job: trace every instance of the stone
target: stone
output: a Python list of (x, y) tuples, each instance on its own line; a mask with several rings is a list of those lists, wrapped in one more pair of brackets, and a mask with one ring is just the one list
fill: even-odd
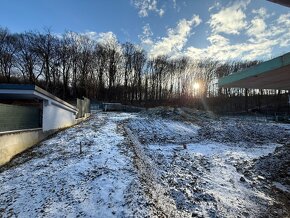
[(244, 177), (240, 177), (240, 181), (242, 182), (246, 182), (245, 178)]

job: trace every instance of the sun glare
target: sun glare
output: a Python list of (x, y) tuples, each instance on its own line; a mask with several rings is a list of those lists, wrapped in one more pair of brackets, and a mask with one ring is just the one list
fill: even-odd
[(195, 82), (193, 85), (193, 88), (196, 90), (198, 90), (200, 87), (199, 83)]

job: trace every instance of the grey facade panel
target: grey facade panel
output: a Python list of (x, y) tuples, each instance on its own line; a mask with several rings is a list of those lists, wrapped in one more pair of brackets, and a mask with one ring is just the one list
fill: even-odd
[(41, 128), (41, 113), (39, 108), (31, 106), (22, 106), (3, 104), (0, 103), (0, 132), (10, 131), (15, 130), (28, 129), (37, 128)]

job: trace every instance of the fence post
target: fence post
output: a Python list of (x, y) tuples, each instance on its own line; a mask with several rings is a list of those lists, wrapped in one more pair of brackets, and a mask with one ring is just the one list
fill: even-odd
[(80, 141), (80, 154), (82, 154), (82, 143)]

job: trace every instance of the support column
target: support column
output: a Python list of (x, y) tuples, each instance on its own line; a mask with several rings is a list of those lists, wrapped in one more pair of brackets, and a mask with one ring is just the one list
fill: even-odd
[(289, 115), (288, 119), (290, 119), (290, 88), (288, 91), (288, 117)]

